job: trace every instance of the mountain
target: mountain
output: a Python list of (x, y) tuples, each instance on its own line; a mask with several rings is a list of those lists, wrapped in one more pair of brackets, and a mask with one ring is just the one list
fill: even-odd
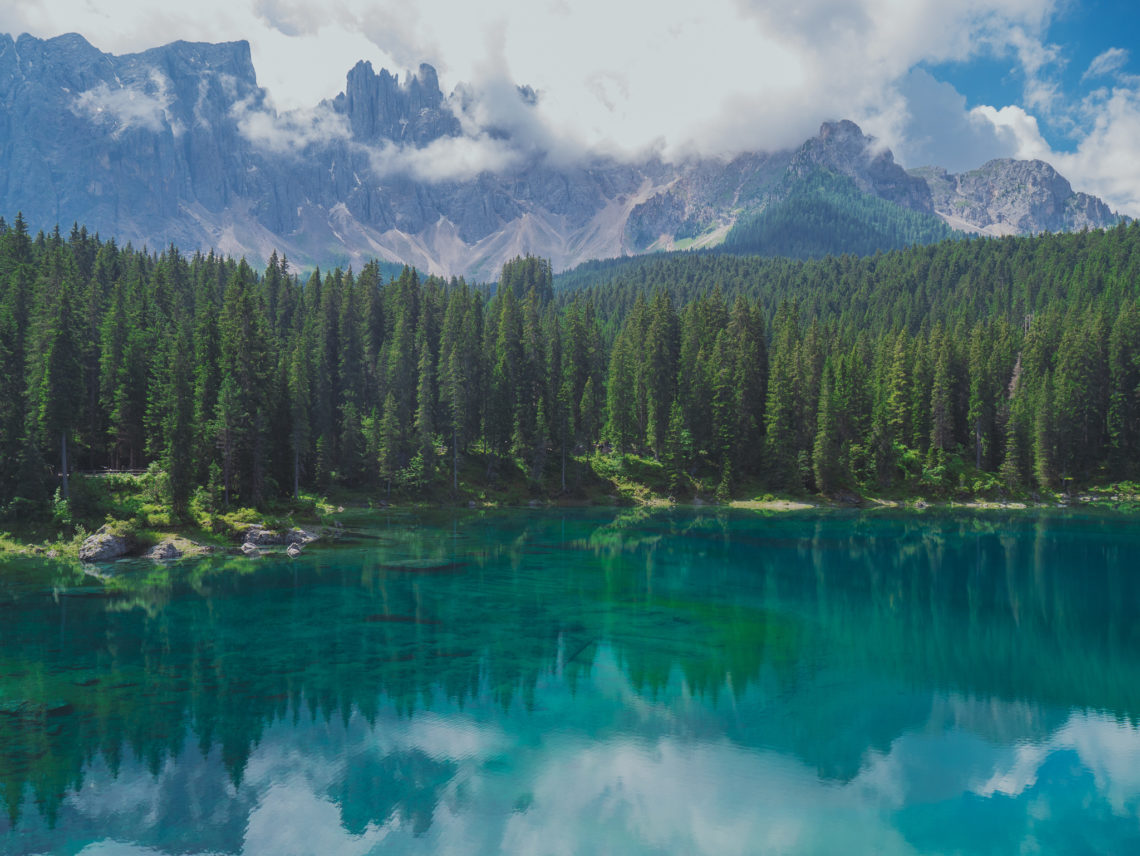
[[(949, 239), (960, 235), (931, 211), (911, 209), (860, 189), (854, 178), (821, 168), (796, 179), (782, 196), (765, 205), (741, 214), (726, 235), (722, 248), (726, 252), (807, 259), (841, 254), (866, 255)], [(931, 204), (926, 186), (920, 185), (925, 197), (926, 208)]]
[(994, 235), (1028, 234), (1098, 228), (1114, 224), (1119, 219), (1102, 200), (1089, 194), (1074, 192), (1069, 182), (1050, 165), (1040, 160), (1020, 161), (1009, 159), (996, 159), (988, 162), (978, 169), (956, 175), (936, 166), (912, 170), (910, 175), (927, 182), (936, 212), (951, 226), (963, 231)]
[[(934, 218), (963, 231), (1034, 231), (1109, 225), (1117, 219), (1100, 200), (1076, 193), (1045, 164), (997, 161), (959, 177), (934, 169), (907, 173), (884, 148), (849, 121), (828, 122), (797, 150), (667, 164), (652, 156), (633, 162), (598, 156), (559, 160), (516, 129), (479, 125), (476, 108), (482, 95), (463, 86), (445, 97), (434, 69), (426, 64), (404, 79), (361, 61), (348, 72), (344, 92), (306, 111), (278, 112), (257, 80), (247, 43), (205, 44), (177, 42), (137, 54), (115, 56), (99, 51), (77, 34), (46, 40), (0, 36), (0, 212), (22, 211), (32, 229), (80, 223), (138, 245), (210, 248), (263, 261), (275, 249), (298, 264), (359, 265), (370, 258), (410, 263), (430, 272), (493, 278), (505, 260), (525, 252), (550, 258), (556, 271), (589, 259), (687, 247), (746, 246), (742, 230), (761, 235), (760, 251), (781, 252), (802, 244), (806, 254), (870, 251), (949, 235)], [(541, 95), (519, 86), (515, 108), (524, 117)], [(803, 221), (816, 230), (806, 244), (796, 232)]]

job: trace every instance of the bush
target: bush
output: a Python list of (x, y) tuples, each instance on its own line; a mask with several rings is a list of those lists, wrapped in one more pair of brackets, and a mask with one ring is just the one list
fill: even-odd
[(128, 473), (111, 473), (100, 477), (105, 490), (110, 493), (133, 492), (139, 489), (141, 477)]
[(152, 504), (166, 506), (170, 506), (172, 501), (172, 492), (169, 474), (162, 468), (158, 462), (152, 462), (143, 476), (141, 480), (146, 500)]
[(52, 503), (52, 519), (54, 524), (61, 528), (71, 528), (74, 524), (70, 502), (62, 498), (60, 489), (56, 488)]

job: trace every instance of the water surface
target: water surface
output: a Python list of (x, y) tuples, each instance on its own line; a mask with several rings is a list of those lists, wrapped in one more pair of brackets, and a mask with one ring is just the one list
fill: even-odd
[(115, 854), (392, 854), (1140, 853), (1140, 524), (1126, 517), (1021, 513), (799, 513), (772, 516), (696, 509), (654, 512), (606, 510), (391, 514), (355, 520), (344, 542), (291, 560), (219, 558), (161, 566), (140, 561), (115, 563), (94, 576), (66, 566), (22, 559), (0, 566), (0, 853)]

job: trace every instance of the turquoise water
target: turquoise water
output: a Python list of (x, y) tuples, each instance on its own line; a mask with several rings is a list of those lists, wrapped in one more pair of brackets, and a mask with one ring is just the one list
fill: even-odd
[(1140, 853), (1140, 520), (1069, 513), (783, 514), (696, 511), (541, 511), (377, 516), (353, 521), (343, 542), (298, 558), (212, 559), (161, 567), (137, 560), (103, 568), (100, 576), (29, 560), (0, 566), (0, 853), (166, 854), (772, 854)]

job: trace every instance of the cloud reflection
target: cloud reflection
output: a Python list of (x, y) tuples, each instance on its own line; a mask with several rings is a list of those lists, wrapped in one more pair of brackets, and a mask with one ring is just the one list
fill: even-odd
[[(455, 853), (574, 854), (603, 852), (721, 854), (858, 852), (896, 854), (922, 853), (949, 816), (979, 822), (952, 831), (968, 847), (988, 840), (1035, 838), (1042, 852), (1051, 852), (1052, 823), (1078, 809), (1088, 826), (1083, 840), (1095, 841), (1122, 819), (1136, 828), (1140, 801), (1140, 729), (1100, 713), (1073, 711), (1041, 736), (1024, 705), (955, 696), (931, 696), (927, 721), (897, 736), (883, 753), (869, 748), (857, 776), (846, 782), (829, 779), (786, 747), (787, 735), (772, 733), (770, 746), (744, 746), (722, 733), (708, 733), (707, 720), (755, 715), (764, 698), (757, 689), (728, 704), (705, 699), (666, 717), (664, 698), (641, 713), (656, 719), (657, 735), (645, 738), (629, 718), (615, 653), (602, 646), (568, 720), (551, 729), (571, 697), (564, 681), (551, 677), (541, 683), (532, 712), (517, 703), (505, 710), (488, 695), (460, 707), (439, 697), (406, 718), (384, 705), (374, 722), (355, 712), (346, 720), (286, 716), (269, 727), (251, 755), (237, 795), (245, 812), (240, 836), (214, 841), (218, 853), (275, 854)], [(190, 750), (155, 774), (134, 763), (113, 777), (106, 765), (92, 764), (86, 785), (69, 798), (63, 810), (85, 818), (93, 832), (115, 817), (128, 820), (138, 844), (123, 844), (125, 829), (82, 850), (83, 854), (190, 852), (170, 840), (170, 821), (188, 812), (181, 775), (200, 781), (199, 796), (228, 789), (223, 764)], [(1089, 788), (1050, 775), (1049, 766), (1075, 761)], [(202, 805), (201, 824), (218, 818)]]

